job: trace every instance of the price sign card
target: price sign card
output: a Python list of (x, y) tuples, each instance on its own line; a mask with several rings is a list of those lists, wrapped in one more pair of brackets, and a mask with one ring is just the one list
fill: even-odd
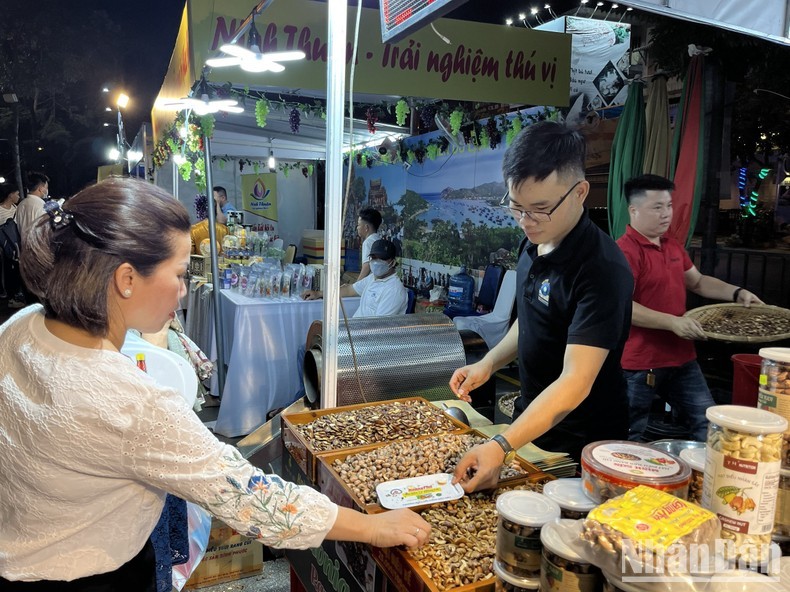
[(376, 488), (379, 502), (384, 508), (391, 509), (404, 508), (458, 499), (465, 494), (460, 485), (452, 483), (452, 475), (445, 473), (428, 475), (380, 483)]

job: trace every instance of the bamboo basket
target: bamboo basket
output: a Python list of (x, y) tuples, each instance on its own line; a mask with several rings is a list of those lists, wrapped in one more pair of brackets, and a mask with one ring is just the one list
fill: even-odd
[[(722, 303), (699, 307), (686, 312), (684, 316), (695, 319), (701, 324), (708, 339), (731, 342), (754, 343), (762, 343), (782, 340), (790, 338), (790, 310), (776, 306), (766, 305), (753, 305), (749, 308), (733, 303)], [(745, 326), (740, 332), (738, 325), (742, 323), (757, 323), (753, 326)], [(754, 331), (761, 323), (762, 331)]]

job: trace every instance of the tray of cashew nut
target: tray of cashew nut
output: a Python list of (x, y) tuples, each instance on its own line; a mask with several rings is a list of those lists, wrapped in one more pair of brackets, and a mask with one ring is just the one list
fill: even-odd
[(493, 566), (496, 550), (498, 514), (496, 508), (496, 500), (502, 492), (517, 490), (541, 491), (543, 483), (552, 479), (551, 475), (541, 473), (529, 476), (526, 482), (506, 486), (493, 491), (472, 493), (456, 500), (417, 509), (423, 518), (431, 524), (432, 530), (429, 541), (419, 549), (386, 548), (371, 548), (371, 552), (377, 563), (399, 590), (414, 592), (493, 592), (495, 585)]
[[(486, 442), (488, 438), (471, 429), (465, 432), (430, 436), (318, 455), (319, 462), (316, 473), (316, 482), (320, 490), (339, 505), (357, 508), (364, 511), (377, 511), (380, 507), (376, 490), (379, 484), (391, 481), (440, 473), (453, 473), (457, 464), (465, 452), (477, 445)], [(500, 483), (521, 479), (534, 475), (544, 476), (548, 480), (554, 478), (517, 456), (510, 465), (503, 466), (500, 475)]]
[(379, 443), (395, 441), (436, 434), (467, 431), (469, 427), (445, 413), (420, 396), (380, 402), (354, 405), (282, 415), (282, 439), (284, 446), (312, 482), (316, 484), (316, 455), (326, 453), (352, 449)]

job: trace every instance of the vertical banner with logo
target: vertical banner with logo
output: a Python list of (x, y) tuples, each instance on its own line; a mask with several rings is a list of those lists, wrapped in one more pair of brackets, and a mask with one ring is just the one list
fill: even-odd
[(250, 174), (241, 176), (242, 183), (243, 209), (248, 212), (272, 221), (278, 221), (277, 206), (276, 173), (263, 173), (259, 174)]

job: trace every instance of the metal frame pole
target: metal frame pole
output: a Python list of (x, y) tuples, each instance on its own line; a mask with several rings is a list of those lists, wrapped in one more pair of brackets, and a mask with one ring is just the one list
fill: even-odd
[(224, 328), (221, 307), (220, 281), (219, 274), (215, 223), (216, 225), (215, 203), (213, 195), (213, 184), (211, 168), (210, 138), (204, 134), (203, 139), (207, 198), (208, 204), (208, 215), (210, 250), (211, 267), (213, 291), (212, 297), (214, 304), (214, 335), (216, 344), (217, 358), (216, 366), (218, 390), (217, 395), (221, 397), (224, 390), (225, 378)]
[(327, 7), (328, 19), (327, 119), (325, 206), (325, 260), (322, 344), (323, 363), (322, 390), (322, 406), (326, 408), (337, 407), (337, 363), (339, 312), (340, 250), (342, 231), (342, 177), (343, 120), (345, 93), (347, 6), (347, 0), (329, 0)]

